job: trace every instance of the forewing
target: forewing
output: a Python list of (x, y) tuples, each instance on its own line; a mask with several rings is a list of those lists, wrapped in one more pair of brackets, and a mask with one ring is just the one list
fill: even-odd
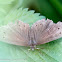
[(18, 22), (8, 24), (8, 25), (0, 27), (0, 41), (1, 41), (12, 44), (17, 45), (24, 46), (28, 46), (29, 38), (29, 34), (30, 28), (28, 24), (24, 23), (21, 21), (16, 21)]
[(36, 43), (39, 44), (43, 44), (57, 39), (61, 37), (62, 37), (62, 22), (58, 22), (57, 24), (53, 23), (53, 21), (48, 19), (47, 20), (43, 19), (43, 20), (38, 21), (35, 23), (33, 25), (31, 29), (33, 30)]

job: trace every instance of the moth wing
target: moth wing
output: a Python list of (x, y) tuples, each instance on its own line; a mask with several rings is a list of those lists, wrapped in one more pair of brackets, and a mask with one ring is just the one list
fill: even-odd
[(8, 24), (8, 25), (0, 27), (0, 41), (1, 41), (11, 44), (23, 46), (28, 46), (29, 38), (29, 34), (30, 28), (28, 24), (24, 23), (21, 21), (16, 21), (18, 22)]
[(48, 19), (47, 20), (43, 19), (44, 20), (37, 21), (36, 24), (35, 22), (31, 28), (33, 31), (34, 37), (37, 44), (43, 44), (57, 39), (61, 37), (62, 37), (62, 22), (58, 22), (57, 24), (53, 23), (53, 21)]

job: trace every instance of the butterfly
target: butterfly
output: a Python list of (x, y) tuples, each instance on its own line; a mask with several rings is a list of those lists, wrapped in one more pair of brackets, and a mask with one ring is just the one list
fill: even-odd
[(43, 20), (39, 20), (36, 22), (30, 27), (29, 24), (25, 23), (21, 21), (16, 21), (15, 23), (11, 23), (3, 26), (1, 27), (0, 28), (0, 41), (1, 41), (11, 44), (23, 46), (30, 46), (30, 47), (32, 50), (36, 48), (35, 46), (37, 45), (44, 44), (57, 39), (62, 37), (62, 22), (58, 21), (60, 22), (54, 23), (52, 22), (54, 21), (47, 19), (48, 20), (44, 19), (41, 19)]

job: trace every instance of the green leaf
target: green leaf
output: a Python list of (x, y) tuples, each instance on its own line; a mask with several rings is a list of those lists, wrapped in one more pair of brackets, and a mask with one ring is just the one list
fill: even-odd
[[(51, 42), (49, 42), (49, 43), (37, 46), (37, 47), (41, 49), (37, 50), (31, 51), (33, 50), (28, 51), (29, 47), (25, 47), (14, 45), (9, 44), (2, 42), (0, 42), (0, 62), (62, 62), (62, 38), (59, 39)], [(8, 14), (3, 20), (4, 23), (2, 23), (1, 21), (2, 26), (4, 24), (4, 25), (11, 22), (12, 20), (12, 22), (18, 19), (18, 20), (22, 20), (22, 21), (30, 24), (31, 25), (36, 21), (40, 19), (46, 18), (43, 16), (39, 16), (39, 14), (38, 13), (34, 13), (34, 11), (33, 10), (29, 11), (28, 11), (27, 7), (26, 9), (21, 9), (23, 8), (13, 11), (15, 10), (13, 10), (10, 12)]]
[(20, 8), (21, 7), (26, 8), (24, 7), (28, 7), (31, 2), (31, 0), (29, 0), (27, 3), (27, 0), (0, 0), (0, 20), (6, 16), (13, 8), (14, 10)]
[(15, 0), (0, 0), (0, 4), (9, 4), (13, 1)]
[[(14, 9), (9, 12), (6, 17), (2, 19), (2, 21), (0, 22), (1, 23), (0, 25), (3, 25), (8, 23), (12, 21), (15, 21), (15, 20), (21, 20), (23, 21), (30, 24), (31, 25), (31, 23), (34, 23), (36, 21), (40, 19), (42, 19), (45, 18), (45, 16), (39, 16), (40, 15), (40, 13), (34, 13), (34, 10), (30, 10), (30, 11), (28, 11), (28, 8), (22, 9), (22, 8), (14, 10)], [(4, 22), (2, 23), (2, 22)], [(33, 21), (34, 21), (34, 22)]]

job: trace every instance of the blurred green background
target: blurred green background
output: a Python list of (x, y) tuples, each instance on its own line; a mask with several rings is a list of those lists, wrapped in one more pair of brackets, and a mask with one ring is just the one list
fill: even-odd
[(45, 16), (45, 17), (50, 19), (54, 21), (54, 22), (61, 21), (62, 21), (62, 0), (7, 0), (3, 1), (5, 0), (0, 0), (0, 19), (1, 19), (8, 14), (8, 12), (12, 10), (13, 8), (14, 10), (22, 7), (25, 8), (29, 8), (29, 10), (33, 10), (31, 9), (35, 10), (36, 13), (42, 13), (40, 14)]
[(62, 0), (34, 0), (34, 1), (29, 7), (30, 9), (34, 9), (35, 11), (40, 13), (45, 16), (47, 17), (45, 18), (48, 18), (54, 21), (54, 22), (61, 21), (62, 21)]

